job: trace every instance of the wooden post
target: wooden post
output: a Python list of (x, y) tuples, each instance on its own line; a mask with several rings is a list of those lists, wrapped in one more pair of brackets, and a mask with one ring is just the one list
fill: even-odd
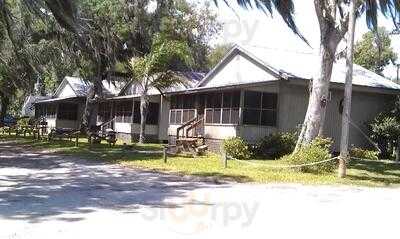
[(227, 160), (227, 156), (225, 151), (223, 151), (222, 154), (222, 159), (224, 168), (227, 168), (228, 166)]
[(163, 162), (166, 163), (167, 163), (167, 151), (168, 147), (166, 145), (163, 149)]
[(75, 145), (75, 147), (78, 147), (79, 145), (79, 134), (76, 134)]

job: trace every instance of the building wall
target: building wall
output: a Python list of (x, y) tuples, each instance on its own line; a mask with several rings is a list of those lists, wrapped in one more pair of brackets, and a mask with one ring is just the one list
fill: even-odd
[[(308, 104), (308, 88), (305, 86), (286, 83), (281, 85), (279, 109), (279, 131), (283, 132), (296, 130), (303, 123)], [(358, 91), (353, 93), (351, 118), (354, 123), (363, 130), (363, 132), (367, 133), (366, 123), (376, 117), (381, 112), (385, 110), (394, 100), (394, 96), (385, 94), (366, 92), (360, 92)], [(328, 103), (324, 131), (325, 136), (333, 138), (335, 143), (334, 146), (334, 150), (338, 151), (340, 146), (341, 124), (341, 115), (339, 112), (339, 105), (344, 93), (342, 89), (332, 89), (331, 92)], [(365, 147), (371, 146), (361, 132), (354, 127), (350, 125), (350, 145)]]
[(212, 87), (219, 86), (225, 86), (241, 84), (248, 83), (253, 83), (269, 81), (276, 81), (277, 79), (271, 74), (264, 69), (252, 59), (249, 58), (242, 54), (238, 54), (230, 59), (221, 70), (212, 77), (208, 82), (204, 82), (202, 86)]
[(61, 91), (57, 97), (60, 98), (75, 97), (76, 95), (74, 91), (69, 84), (65, 84), (64, 88)]
[[(275, 132), (285, 132), (298, 130), (303, 122), (308, 104), (308, 87), (304, 84), (299, 84), (291, 82), (282, 82), (278, 85), (267, 85), (248, 88), (242, 90), (253, 90), (278, 93), (277, 118), (277, 126), (273, 127), (244, 125), (235, 126), (221, 125), (205, 125), (205, 134), (206, 142), (213, 144), (229, 137), (240, 136), (251, 143), (255, 143), (262, 138)], [(368, 91), (357, 91), (353, 92), (352, 110), (351, 114), (352, 122), (362, 129), (364, 133), (367, 133), (366, 123), (370, 121), (392, 104), (395, 97), (392, 95)], [(330, 93), (327, 110), (324, 132), (327, 137), (333, 138), (334, 142), (334, 150), (339, 151), (341, 128), (341, 115), (339, 112), (339, 106), (340, 102), (343, 97), (343, 89), (333, 88)], [(361, 147), (366, 147), (371, 146), (361, 132), (354, 127), (350, 126), (350, 144)], [(171, 140), (176, 137), (176, 129), (181, 125), (170, 125), (168, 131)], [(216, 147), (209, 147), (213, 149), (218, 148), (219, 142)]]
[[(160, 103), (159, 118), (159, 125), (146, 125), (146, 131), (145, 129), (146, 137), (151, 141), (166, 140), (168, 139), (167, 135), (169, 114), (169, 101), (163, 102), (162, 103), (159, 95), (150, 96), (150, 102), (156, 103)], [(118, 138), (128, 143), (139, 138), (140, 130), (140, 124), (128, 123), (115, 122), (114, 126), (118, 136)], [(133, 100), (140, 101), (139, 96)], [(115, 101), (115, 104), (118, 104), (118, 101)], [(163, 107), (166, 107), (165, 112)]]

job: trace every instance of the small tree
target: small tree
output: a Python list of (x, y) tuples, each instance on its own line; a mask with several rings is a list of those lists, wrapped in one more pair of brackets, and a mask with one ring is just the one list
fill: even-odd
[(385, 28), (382, 27), (378, 29), (378, 38), (376, 32), (371, 31), (364, 34), (361, 40), (356, 44), (354, 54), (354, 61), (355, 63), (364, 67), (381, 75), (385, 67), (391, 63), (395, 63), (397, 59), (397, 54), (394, 50), (391, 45), (391, 41), (389, 33)]
[(145, 143), (145, 131), (148, 112), (149, 98), (148, 93), (150, 89), (157, 89), (163, 95), (163, 91), (179, 83), (183, 83), (184, 79), (175, 71), (183, 65), (188, 65), (191, 63), (192, 59), (188, 45), (184, 42), (176, 40), (172, 40), (160, 35), (154, 38), (150, 53), (142, 57), (131, 59), (130, 63), (132, 74), (132, 83), (140, 87), (140, 112), (141, 118), (139, 143)]

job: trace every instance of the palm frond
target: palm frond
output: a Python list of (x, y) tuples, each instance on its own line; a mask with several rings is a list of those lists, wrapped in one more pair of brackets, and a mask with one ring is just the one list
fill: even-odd
[(400, 1), (398, 0), (366, 0), (364, 5), (365, 5), (366, 20), (368, 28), (372, 30), (377, 31), (378, 25), (378, 14), (380, 13), (387, 18), (391, 17), (394, 24), (396, 29), (397, 29), (399, 25), (400, 7)]
[[(279, 14), (290, 29), (307, 44), (310, 45), (306, 38), (301, 33), (296, 24), (294, 19), (295, 11), (294, 4), (292, 0), (236, 0), (237, 4), (243, 8), (250, 9), (254, 7), (261, 10), (265, 13), (273, 14), (274, 8)], [(214, 0), (215, 5), (219, 7), (218, 2), (222, 2), (229, 6), (231, 4), (226, 0)]]

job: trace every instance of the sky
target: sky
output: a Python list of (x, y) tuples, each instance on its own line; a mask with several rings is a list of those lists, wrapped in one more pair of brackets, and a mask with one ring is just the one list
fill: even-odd
[[(319, 29), (318, 22), (316, 17), (312, 0), (294, 0), (296, 13), (295, 18), (296, 23), (301, 32), (309, 41), (312, 48), (307, 45), (289, 29), (278, 14), (276, 12), (272, 17), (258, 10), (245, 10), (237, 6), (233, 0), (230, 8), (221, 3), (217, 9), (212, 2), (213, 9), (218, 15), (219, 19), (223, 24), (223, 29), (221, 34), (218, 38), (214, 40), (213, 44), (232, 43), (270, 48), (274, 48), (299, 51), (319, 51)], [(362, 35), (369, 31), (365, 21), (365, 16), (357, 20), (356, 31), (356, 41), (361, 39)], [(393, 25), (390, 19), (379, 16), (379, 25), (385, 27), (389, 30), (393, 29)], [(399, 53), (400, 59), (400, 36), (396, 35), (392, 37), (392, 45), (395, 51)], [(396, 66), (390, 66), (385, 69), (384, 73), (387, 77), (396, 78)]]

